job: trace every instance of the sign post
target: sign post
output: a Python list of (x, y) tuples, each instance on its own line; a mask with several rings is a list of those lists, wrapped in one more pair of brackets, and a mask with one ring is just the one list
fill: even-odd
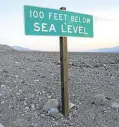
[[(62, 107), (62, 112), (64, 116), (68, 116), (69, 112), (69, 101), (68, 86), (68, 69), (67, 54), (67, 37), (60, 37), (60, 59), (61, 73), (61, 93)], [(64, 7), (59, 8), (62, 10), (66, 10), (66, 8)]]
[(68, 71), (67, 52), (67, 38), (68, 36), (77, 37), (88, 37), (92, 38), (93, 36), (93, 16), (91, 15), (84, 14), (67, 11), (65, 7), (61, 7), (60, 10), (46, 8), (30, 6), (24, 6), (24, 19), (25, 33), (26, 35), (39, 36), (59, 36), (60, 44), (60, 55), (61, 73), (61, 90), (62, 108), (62, 114), (63, 112), (64, 116), (68, 116), (69, 114), (69, 103), (68, 84)]

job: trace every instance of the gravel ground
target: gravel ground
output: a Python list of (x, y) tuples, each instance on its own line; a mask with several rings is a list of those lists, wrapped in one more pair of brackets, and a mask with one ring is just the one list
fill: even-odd
[[(119, 109), (117, 105), (116, 109), (111, 107), (112, 102), (119, 103), (119, 54), (103, 53), (68, 53), (69, 73), (69, 92), (70, 102), (74, 103), (78, 107), (73, 109), (70, 116), (66, 118), (58, 119), (49, 116), (42, 111), (44, 104), (51, 98), (56, 99), (60, 99), (60, 71), (59, 60), (60, 58), (59, 53), (41, 52), (25, 52), (8, 51), (4, 52), (0, 52), (0, 123), (6, 127), (119, 127)], [(93, 96), (98, 94), (103, 94), (107, 98), (104, 105), (96, 105), (91, 103)]]

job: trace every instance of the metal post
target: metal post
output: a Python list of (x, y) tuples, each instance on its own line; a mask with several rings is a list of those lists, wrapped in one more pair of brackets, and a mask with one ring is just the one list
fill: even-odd
[[(62, 106), (62, 112), (64, 116), (68, 116), (69, 114), (69, 101), (68, 86), (68, 69), (67, 54), (67, 37), (60, 37), (60, 58), (61, 72), (61, 92)], [(65, 7), (61, 7), (60, 10), (66, 10), (66, 9)]]

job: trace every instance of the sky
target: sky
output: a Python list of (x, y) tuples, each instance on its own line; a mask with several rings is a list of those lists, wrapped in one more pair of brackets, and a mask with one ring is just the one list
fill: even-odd
[(0, 17), (1, 15), (0, 22), (0, 43), (2, 44), (6, 44), (10, 46), (20, 46), (36, 50), (49, 51), (59, 51), (59, 37), (49, 36), (26, 36), (24, 32), (24, 5), (29, 5), (50, 8), (54, 9), (58, 9), (61, 7), (66, 7), (68, 12), (69, 11), (93, 15), (94, 21), (94, 37), (92, 38), (69, 37), (68, 38), (68, 51), (82, 51), (94, 49), (104, 48), (108, 48), (112, 47), (119, 46), (119, 37), (118, 33), (119, 27), (119, 1), (117, 0), (97, 0), (99, 1), (93, 0), (63, 0), (12, 0), (0, 0)]

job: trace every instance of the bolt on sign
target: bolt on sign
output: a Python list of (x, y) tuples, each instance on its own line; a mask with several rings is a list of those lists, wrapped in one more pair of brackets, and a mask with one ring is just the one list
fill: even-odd
[(39, 35), (56, 36), (64, 36), (81, 37), (93, 37), (93, 16), (85, 14), (77, 13), (61, 10), (52, 9), (39, 7), (29, 6), (24, 6), (24, 10), (25, 24), (25, 34), (28, 35)]

